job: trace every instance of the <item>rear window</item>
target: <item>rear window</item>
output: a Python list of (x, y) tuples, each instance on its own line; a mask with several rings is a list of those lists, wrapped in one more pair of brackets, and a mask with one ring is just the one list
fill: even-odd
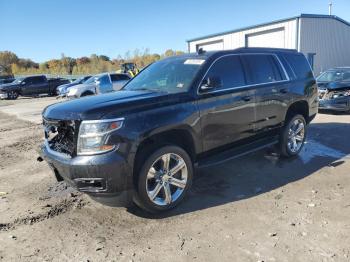
[(36, 76), (31, 78), (31, 82), (34, 84), (45, 82), (45, 80), (44, 76)]
[(257, 54), (250, 54), (248, 55), (242, 55), (242, 60), (249, 76), (248, 79), (248, 84), (258, 84), (269, 83), (283, 80), (287, 80), (286, 79), (285, 75), (281, 73), (280, 67), (277, 65), (276, 60), (273, 55)]
[(310, 66), (307, 60), (304, 55), (300, 54), (283, 54), (284, 57), (290, 65), (291, 66), (294, 73), (298, 79), (303, 79), (313, 77), (313, 74)]

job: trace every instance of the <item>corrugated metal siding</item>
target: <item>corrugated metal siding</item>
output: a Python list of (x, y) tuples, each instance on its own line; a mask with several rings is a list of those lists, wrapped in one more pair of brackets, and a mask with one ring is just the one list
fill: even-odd
[[(273, 24), (265, 26), (256, 27), (251, 29), (222, 35), (200, 40), (194, 41), (189, 42), (189, 52), (196, 52), (196, 48), (198, 44), (202, 44), (208, 42), (223, 40), (224, 44), (224, 48), (225, 50), (229, 49), (233, 49), (245, 46), (246, 42), (246, 35), (247, 35), (264, 31), (267, 31), (283, 27), (285, 31), (284, 36), (284, 48), (292, 49), (296, 49), (296, 34), (297, 28), (296, 19), (287, 21)], [(262, 43), (262, 46), (266, 47), (269, 44), (265, 43)]]
[(350, 66), (350, 26), (337, 20), (329, 18), (318, 19), (316, 18), (301, 18), (300, 47), (300, 51), (307, 55), (307, 53), (316, 53), (314, 60), (314, 72), (316, 76), (321, 72), (333, 67), (342, 66)]

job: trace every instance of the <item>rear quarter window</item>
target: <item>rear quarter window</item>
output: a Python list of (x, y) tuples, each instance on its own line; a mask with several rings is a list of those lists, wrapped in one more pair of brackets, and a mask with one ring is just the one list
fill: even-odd
[(283, 54), (283, 56), (287, 62), (288, 62), (298, 80), (299, 79), (313, 78), (313, 74), (310, 66), (306, 58), (303, 54)]

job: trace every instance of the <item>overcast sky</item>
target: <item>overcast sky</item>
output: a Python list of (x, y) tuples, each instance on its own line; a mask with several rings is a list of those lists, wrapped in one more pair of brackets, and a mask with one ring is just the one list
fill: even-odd
[[(226, 0), (205, 1), (185, 0), (168, 1), (164, 0), (150, 0), (146, 1), (134, 0), (130, 1), (110, 0), (100, 0), (96, 1), (88, 0), (53, 0), (49, 1), (35, 0), (0, 0), (0, 51), (8, 50), (15, 52), (20, 58), (30, 58), (37, 62), (60, 57), (61, 53), (73, 57), (88, 56), (94, 53), (99, 55), (103, 54), (113, 58), (125, 54), (128, 50), (132, 51), (136, 48), (150, 48), (151, 52), (163, 53), (168, 48), (187, 51), (186, 40), (191, 38), (284, 18), (295, 16), (303, 13), (328, 14), (328, 0), (246, 0), (242, 1)], [(334, 14), (350, 22), (350, 0), (333, 0), (333, 14)]]

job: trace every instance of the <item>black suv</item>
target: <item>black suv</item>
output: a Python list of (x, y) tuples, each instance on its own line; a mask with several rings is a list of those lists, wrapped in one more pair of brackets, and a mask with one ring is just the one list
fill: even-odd
[(47, 79), (45, 75), (38, 75), (34, 76), (30, 76), (18, 78), (14, 81), (8, 84), (4, 84), (0, 86), (0, 99), (17, 99), (19, 95), (26, 96), (37, 96), (41, 94), (47, 94), (52, 96), (56, 96), (56, 88), (60, 85), (69, 83), (69, 79), (59, 78), (55, 78)]
[(299, 154), (305, 140), (307, 124), (311, 121), (318, 111), (318, 99), (316, 83), (311, 69), (304, 55), (293, 50), (254, 48), (244, 48), (228, 51), (206, 52), (200, 51), (196, 54), (189, 54), (163, 59), (147, 67), (118, 92), (51, 105), (44, 110), (43, 115), (46, 139), (39, 160), (46, 159), (53, 170), (58, 180), (65, 180), (79, 190), (105, 202), (115, 196), (130, 198), (143, 209), (152, 212), (164, 211), (176, 206), (185, 196), (191, 185), (194, 169), (219, 163), (261, 148), (277, 144), (282, 156), (289, 157)]

